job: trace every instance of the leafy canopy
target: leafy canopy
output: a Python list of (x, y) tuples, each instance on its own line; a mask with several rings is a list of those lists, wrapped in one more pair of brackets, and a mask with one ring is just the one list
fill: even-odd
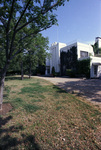
[(22, 41), (29, 37), (31, 38), (41, 31), (45, 30), (45, 29), (49, 28), (53, 25), (57, 23), (56, 15), (54, 13), (53, 15), (53, 10), (55, 10), (59, 7), (58, 6), (64, 5), (65, 1), (66, 0), (1, 0), (0, 3), (0, 36), (2, 40), (0, 40), (1, 45), (0, 50), (6, 50), (6, 58), (10, 60), (14, 56), (20, 51), (21, 51), (21, 47)]

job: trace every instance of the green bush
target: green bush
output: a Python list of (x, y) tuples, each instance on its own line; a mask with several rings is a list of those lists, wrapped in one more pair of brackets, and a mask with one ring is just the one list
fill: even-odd
[(54, 65), (52, 68), (52, 74), (55, 78), (56, 75)]
[(74, 70), (70, 69), (66, 69), (66, 75), (70, 77), (75, 77), (75, 73), (76, 74)]
[(85, 60), (79, 60), (78, 62), (78, 66), (77, 64), (78, 68), (77, 66), (77, 71), (79, 75), (84, 76), (87, 78), (90, 78), (90, 59), (83, 59)]
[(77, 66), (77, 47), (74, 46), (72, 47), (68, 50), (67, 51), (67, 52), (62, 51), (60, 56), (61, 70), (61, 75), (66, 75), (66, 71), (67, 73), (68, 71), (65, 70), (70, 69), (72, 70), (70, 71), (68, 72), (71, 72), (70, 75), (71, 77), (73, 74), (73, 77)]
[(60, 72), (55, 72), (55, 76), (59, 77), (60, 76)]

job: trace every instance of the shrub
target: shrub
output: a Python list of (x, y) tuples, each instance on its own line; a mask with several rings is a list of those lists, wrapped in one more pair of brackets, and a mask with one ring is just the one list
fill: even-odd
[(79, 75), (86, 76), (86, 78), (90, 78), (90, 59), (83, 59), (85, 60), (80, 60), (79, 59), (78, 64), (77, 67), (78, 65), (77, 71)]
[(60, 72), (55, 72), (55, 76), (59, 77), (60, 76)]
[(55, 75), (55, 69), (53, 65), (52, 70), (52, 74), (55, 78), (56, 73)]
[(70, 77), (75, 77), (75, 71), (71, 69), (66, 69), (66, 75)]

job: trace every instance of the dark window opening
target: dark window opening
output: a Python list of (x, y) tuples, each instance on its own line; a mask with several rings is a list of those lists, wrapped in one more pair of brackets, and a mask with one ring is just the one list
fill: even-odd
[(94, 66), (94, 75), (97, 75), (97, 72), (98, 66)]
[(81, 58), (86, 57), (88, 57), (88, 52), (82, 51), (80, 51), (80, 56)]

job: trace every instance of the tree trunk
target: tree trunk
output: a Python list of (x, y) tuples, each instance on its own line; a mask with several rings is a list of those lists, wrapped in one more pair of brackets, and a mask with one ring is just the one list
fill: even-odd
[(30, 55), (31, 55), (29, 50), (29, 80), (31, 77), (31, 64)]
[(21, 80), (23, 80), (23, 61), (21, 61)]
[(3, 97), (3, 93), (4, 85), (5, 77), (1, 79), (0, 84), (0, 110), (2, 110)]
[(0, 81), (0, 110), (2, 110), (3, 96), (3, 92), (5, 79), (6, 74), (7, 70), (8, 64), (6, 64), (2, 71)]
[(29, 80), (31, 77), (31, 67), (30, 65), (29, 72)]

